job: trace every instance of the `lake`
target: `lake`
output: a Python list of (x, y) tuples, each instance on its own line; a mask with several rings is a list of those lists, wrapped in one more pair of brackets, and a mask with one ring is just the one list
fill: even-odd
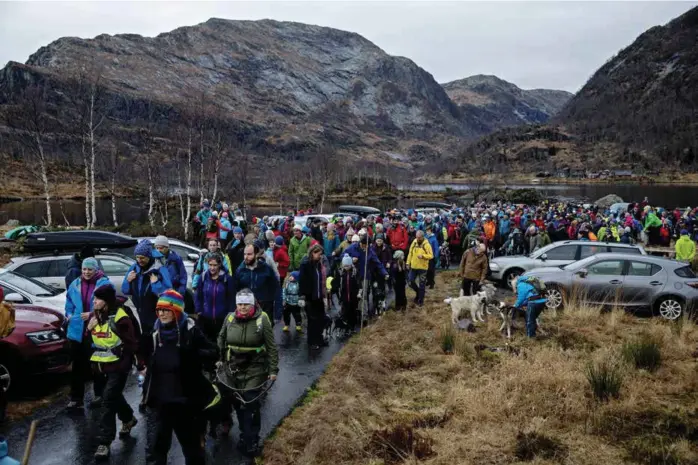
[[(562, 184), (558, 185), (513, 185), (508, 187), (512, 189), (531, 188), (539, 190), (546, 196), (550, 196), (592, 201), (609, 194), (617, 194), (626, 201), (641, 201), (646, 195), (652, 204), (672, 208), (676, 206), (682, 207), (695, 206), (698, 202), (698, 185), (657, 185), (611, 184), (573, 185)], [(45, 215), (45, 203), (37, 198), (26, 201), (0, 204), (0, 224), (4, 224), (11, 219), (19, 220), (21, 224), (43, 224)], [(85, 201), (75, 200), (65, 200), (61, 202), (56, 201), (52, 203), (54, 224), (64, 224), (63, 214), (71, 225), (83, 225), (85, 221)], [(119, 223), (129, 223), (133, 221), (147, 222), (147, 203), (145, 199), (127, 199), (121, 198), (116, 201)], [(350, 200), (336, 203), (326, 203), (325, 212), (335, 211), (340, 204), (365, 203), (383, 210), (394, 208), (411, 208), (423, 198), (397, 200), (357, 201)], [(423, 184), (408, 186), (412, 191), (445, 191), (451, 189), (466, 196), (470, 186), (462, 184)], [(97, 199), (97, 225), (111, 225), (111, 201), (107, 199)], [(279, 211), (278, 207), (251, 207), (250, 213), (257, 216), (285, 213)]]

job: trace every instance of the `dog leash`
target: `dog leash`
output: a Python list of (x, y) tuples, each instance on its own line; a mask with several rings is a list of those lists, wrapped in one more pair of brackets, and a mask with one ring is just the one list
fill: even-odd
[[(216, 371), (216, 378), (218, 382), (228, 389), (232, 391), (234, 396), (244, 405), (248, 405), (256, 401), (264, 396), (271, 389), (275, 382), (275, 380), (270, 380), (268, 379), (258, 386), (251, 388), (243, 389), (239, 389), (229, 385), (222, 378), (220, 373), (221, 369), (226, 370), (221, 364)], [(259, 395), (249, 401), (245, 401), (242, 396), (245, 392), (252, 391), (263, 388)], [(237, 373), (237, 370), (231, 373), (232, 374)]]

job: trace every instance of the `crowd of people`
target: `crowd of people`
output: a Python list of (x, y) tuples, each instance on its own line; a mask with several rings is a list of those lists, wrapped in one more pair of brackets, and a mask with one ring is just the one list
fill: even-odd
[[(305, 224), (295, 224), (297, 211), (281, 217), (252, 218), (249, 223), (227, 205), (204, 202), (196, 216), (200, 243), (206, 246), (194, 268), (191, 291), (187, 290), (188, 275), (182, 259), (170, 248), (167, 236), (140, 242), (135, 249), (135, 262), (124, 277), (120, 292), (131, 300), (134, 310), (124, 303), (87, 248), (76, 254), (67, 274), (66, 328), (74, 360), (69, 408), (83, 408), (87, 379), (93, 380), (94, 399), (89, 406), (100, 409), (97, 459), (107, 458), (116, 435), (116, 418), (121, 421), (120, 437), (127, 437), (138, 420), (122, 394), (131, 368), (137, 367), (143, 394), (139, 410), (145, 414), (148, 430), (146, 450), (148, 463), (166, 464), (173, 431), (177, 436), (188, 465), (204, 464), (203, 433), (228, 435), (232, 424), (232, 410), (236, 411), (240, 429), (239, 450), (250, 460), (259, 453), (260, 404), (278, 374), (278, 352), (272, 327), (283, 320), (282, 332), (306, 333), (309, 349), (316, 350), (327, 344), (326, 331), (329, 315), (336, 311), (335, 323), (351, 334), (386, 309), (387, 295), (393, 293), (395, 310), (404, 311), (408, 308), (407, 287), (414, 291), (413, 306), (423, 306), (427, 289), (434, 289), (436, 268), (457, 264), (464, 296), (477, 292), (487, 277), (489, 258), (496, 255), (530, 253), (552, 242), (571, 239), (631, 243), (638, 241), (667, 246), (674, 240), (678, 260), (694, 261), (698, 209), (666, 210), (651, 207), (645, 200), (620, 211), (549, 202), (534, 206), (483, 203), (426, 214), (411, 210), (392, 210), (380, 215), (336, 215), (328, 221), (317, 215)], [(534, 309), (535, 317), (542, 310), (541, 297), (529, 283), (523, 283), (515, 306)], [(535, 326), (526, 333), (535, 335)]]

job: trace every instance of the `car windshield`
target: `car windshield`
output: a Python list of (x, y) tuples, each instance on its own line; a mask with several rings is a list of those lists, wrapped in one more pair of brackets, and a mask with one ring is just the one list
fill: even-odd
[(60, 294), (63, 290), (58, 290), (45, 285), (40, 282), (35, 280), (10, 271), (0, 272), (0, 281), (4, 282), (13, 287), (15, 287), (35, 297), (51, 297)]
[(562, 267), (563, 270), (568, 270), (573, 271), (584, 268), (585, 267), (592, 262), (593, 262), (596, 257), (597, 256), (593, 255), (578, 261), (574, 262)]

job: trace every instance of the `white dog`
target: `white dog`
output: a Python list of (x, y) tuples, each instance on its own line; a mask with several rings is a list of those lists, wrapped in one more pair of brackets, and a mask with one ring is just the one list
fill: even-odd
[(474, 323), (478, 321), (485, 321), (482, 317), (487, 301), (486, 292), (481, 291), (471, 296), (460, 296), (457, 298), (446, 298), (443, 302), (451, 306), (452, 314), (452, 321), (454, 325), (457, 325), (462, 316), (466, 311), (470, 311), (471, 319)]

